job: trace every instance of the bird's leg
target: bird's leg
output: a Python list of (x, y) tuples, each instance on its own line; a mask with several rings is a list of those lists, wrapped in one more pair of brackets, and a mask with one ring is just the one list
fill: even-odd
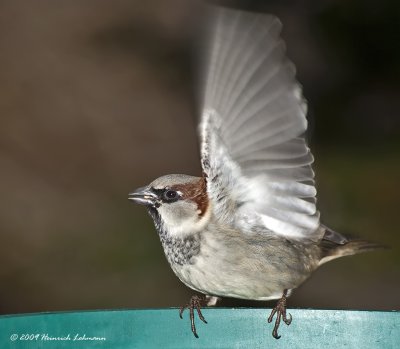
[(186, 305), (181, 307), (179, 313), (180, 318), (182, 319), (182, 315), (185, 309), (187, 308), (189, 309), (191, 325), (191, 329), (195, 337), (198, 338), (198, 336), (196, 330), (194, 319), (194, 309), (196, 309), (199, 319), (205, 323), (207, 323), (207, 322), (201, 312), (201, 306), (203, 306), (207, 304), (207, 300), (205, 296), (194, 295)]
[(279, 339), (281, 336), (278, 335), (278, 330), (282, 317), (282, 319), (286, 325), (290, 325), (292, 318), (291, 314), (289, 312), (289, 318), (287, 318), (286, 309), (286, 302), (288, 294), (288, 290), (285, 289), (282, 296), (277, 303), (277, 304), (272, 310), (270, 315), (268, 319), (268, 323), (271, 323), (275, 314), (277, 314), (274, 327), (272, 334), (273, 338)]

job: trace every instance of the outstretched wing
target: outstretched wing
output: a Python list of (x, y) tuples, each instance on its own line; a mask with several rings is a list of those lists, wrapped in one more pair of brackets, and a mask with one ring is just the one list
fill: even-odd
[(314, 174), (311, 166), (313, 159), (304, 137), (307, 126), (305, 101), (302, 97), (301, 88), (295, 79), (295, 67), (285, 56), (285, 46), (279, 35), (282, 23), (274, 16), (221, 8), (216, 8), (213, 12), (213, 17), (206, 74), (204, 102), (200, 126), (201, 154), (203, 171), (207, 177), (207, 190), (214, 210), (221, 221), (244, 230), (250, 225), (267, 227), (273, 233), (297, 239), (319, 239), (321, 234), (319, 230), (319, 213), (316, 209), (316, 190), (314, 184)]

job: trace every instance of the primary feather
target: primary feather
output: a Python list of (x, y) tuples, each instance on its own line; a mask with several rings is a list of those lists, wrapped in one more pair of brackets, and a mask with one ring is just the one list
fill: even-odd
[(285, 45), (280, 38), (281, 24), (277, 18), (270, 15), (256, 14), (222, 8), (216, 9), (212, 24), (209, 52), (208, 68), (206, 74), (204, 102), (200, 125), (201, 154), (203, 170), (207, 177), (207, 191), (214, 211), (221, 222), (229, 224), (246, 232), (247, 226), (263, 225), (272, 233), (296, 239), (320, 240), (323, 234), (319, 226), (319, 213), (316, 209), (316, 192), (314, 184), (314, 175), (311, 165), (314, 160), (303, 136), (307, 128), (306, 105), (301, 93), (301, 89), (295, 78), (295, 67), (285, 56)]

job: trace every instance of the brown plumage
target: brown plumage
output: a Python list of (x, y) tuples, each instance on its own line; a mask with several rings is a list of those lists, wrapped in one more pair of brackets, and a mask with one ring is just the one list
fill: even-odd
[(199, 180), (192, 183), (179, 184), (171, 186), (171, 189), (182, 193), (182, 198), (186, 200), (186, 199), (191, 200), (196, 203), (199, 211), (199, 216), (203, 216), (206, 211), (209, 204), (209, 201), (207, 193), (207, 186), (205, 177), (200, 177)]

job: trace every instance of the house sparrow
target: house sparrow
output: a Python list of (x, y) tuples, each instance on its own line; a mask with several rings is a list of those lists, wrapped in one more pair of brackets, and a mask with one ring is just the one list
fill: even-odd
[(286, 313), (286, 298), (322, 264), (336, 258), (375, 249), (377, 245), (361, 240), (353, 240), (322, 225), (316, 205), (316, 192), (312, 167), (313, 157), (303, 136), (307, 129), (306, 104), (302, 96), (301, 88), (295, 79), (295, 67), (285, 56), (285, 46), (279, 35), (282, 23), (273, 16), (223, 8), (214, 8), (209, 44), (203, 106), (199, 126), (203, 175), (196, 177), (180, 174), (163, 176), (128, 195), (130, 200), (146, 206), (155, 224), (167, 259), (176, 275), (185, 285), (207, 297), (193, 296), (188, 305), (180, 309), (180, 317), (185, 307), (189, 308), (192, 332), (197, 337), (194, 319), (194, 309), (205, 323), (200, 306), (215, 303), (218, 297), (231, 297), (250, 300), (279, 300), (268, 319), (270, 323), (277, 314), (272, 336), (279, 339), (278, 330), (281, 319), (289, 326), (292, 315)]

